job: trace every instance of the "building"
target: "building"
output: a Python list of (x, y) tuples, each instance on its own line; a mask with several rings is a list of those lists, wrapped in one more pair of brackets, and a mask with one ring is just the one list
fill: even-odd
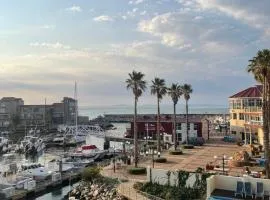
[(263, 122), (262, 111), (262, 85), (255, 85), (257, 86), (250, 87), (233, 95), (229, 97), (230, 121), (230, 128), (231, 134), (235, 135), (243, 140), (246, 144), (256, 141), (261, 144), (263, 144), (263, 131), (262, 126)]
[(20, 106), (24, 105), (24, 101), (20, 98), (10, 97), (3, 97), (0, 101), (0, 129), (5, 129), (12, 125), (14, 120), (18, 115), (19, 117), (20, 107)]
[[(39, 105), (22, 105), (20, 108), (20, 117), (21, 125), (29, 127), (34, 126), (34, 127), (36, 126), (40, 127), (43, 126), (43, 127), (48, 124), (50, 124), (50, 122), (48, 120), (49, 116), (51, 112), (51, 106)], [(46, 114), (45, 112), (46, 109)], [(46, 117), (46, 122), (45, 120)]]
[[(177, 117), (176, 120), (177, 121), (176, 128), (176, 138), (177, 136), (179, 142), (185, 142), (187, 138), (186, 131), (188, 127), (188, 133), (190, 138), (193, 137), (202, 137), (208, 133), (203, 133), (203, 130), (207, 130), (202, 126), (206, 126), (208, 125), (206, 121), (202, 118), (196, 117), (189, 118), (189, 121), (188, 126), (186, 126), (186, 119), (183, 115), (182, 117)], [(156, 139), (157, 125), (157, 120), (155, 116), (153, 117), (147, 116), (142, 117), (142, 116), (137, 118), (137, 126), (138, 138), (140, 139), (147, 138)], [(163, 135), (172, 135), (173, 133), (173, 117), (170, 115), (161, 115), (161, 119), (160, 132)], [(131, 124), (130, 128), (128, 128), (126, 133), (126, 137), (133, 137), (134, 129), (134, 122), (132, 121), (129, 123)], [(203, 138), (206, 139), (208, 138)]]
[(76, 116), (75, 117), (76, 111), (76, 100), (68, 97), (64, 97), (62, 101), (64, 108), (64, 124), (69, 125), (73, 125), (75, 124), (75, 120)]

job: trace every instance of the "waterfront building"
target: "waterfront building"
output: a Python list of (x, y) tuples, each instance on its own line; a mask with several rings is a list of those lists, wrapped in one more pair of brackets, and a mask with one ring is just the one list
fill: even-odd
[(5, 129), (9, 127), (11, 125), (14, 118), (19, 115), (21, 105), (24, 105), (24, 101), (20, 98), (10, 97), (3, 97), (0, 101), (0, 129)]
[(236, 136), (242, 139), (246, 144), (256, 141), (261, 144), (263, 144), (263, 131), (262, 127), (263, 123), (262, 110), (262, 85), (255, 85), (257, 86), (250, 87), (233, 95), (229, 97), (230, 122), (230, 128), (231, 134)]
[[(208, 126), (207, 121), (200, 117), (195, 117), (189, 118), (189, 122), (187, 126), (186, 121), (186, 119), (184, 115), (180, 116), (177, 116), (176, 121), (177, 121), (176, 126), (176, 133), (177, 141), (181, 143), (185, 142), (187, 138), (186, 131), (187, 127), (188, 129), (189, 138), (200, 137), (204, 137), (205, 140), (206, 138), (205, 137), (208, 133), (203, 133), (203, 130), (207, 131), (206, 127)], [(151, 118), (149, 115), (144, 115), (146, 116), (138, 117), (137, 122), (138, 139), (142, 139), (147, 138), (156, 139), (157, 126), (157, 122), (156, 117), (154, 114)], [(173, 133), (173, 116), (171, 115), (161, 115), (161, 119), (160, 132), (164, 137), (172, 138), (168, 136), (171, 136)], [(134, 128), (134, 123), (132, 120), (130, 123), (130, 128), (127, 128), (126, 137), (133, 137)], [(170, 139), (162, 138), (166, 141), (168, 141), (172, 142), (172, 139)]]

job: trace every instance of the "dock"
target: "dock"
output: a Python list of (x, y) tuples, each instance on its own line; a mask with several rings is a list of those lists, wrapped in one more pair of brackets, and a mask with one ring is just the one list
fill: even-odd
[[(130, 144), (133, 144), (134, 143), (134, 139), (132, 138), (117, 137), (111, 136), (106, 136), (105, 139), (107, 141), (122, 142), (130, 142)], [(153, 143), (157, 143), (157, 140), (153, 140), (149, 139), (149, 140), (138, 139), (139, 144), (140, 143), (144, 143), (142, 142), (147, 143), (145, 142)]]

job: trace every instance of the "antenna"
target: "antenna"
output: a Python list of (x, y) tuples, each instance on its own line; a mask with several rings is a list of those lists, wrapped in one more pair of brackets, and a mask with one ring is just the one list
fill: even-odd
[(44, 107), (44, 128), (46, 132), (46, 99), (45, 97), (45, 101), (44, 104), (45, 102)]

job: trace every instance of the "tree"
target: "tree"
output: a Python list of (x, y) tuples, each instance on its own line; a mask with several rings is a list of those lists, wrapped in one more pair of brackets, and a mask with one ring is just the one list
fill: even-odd
[(173, 134), (174, 148), (176, 151), (177, 145), (176, 128), (176, 106), (180, 97), (182, 94), (181, 86), (177, 84), (175, 84), (173, 83), (170, 88), (167, 89), (168, 93), (168, 94), (171, 98), (173, 103), (173, 106), (174, 115)]
[(166, 85), (165, 84), (165, 80), (156, 77), (153, 81), (152, 79), (151, 92), (151, 94), (154, 95), (156, 95), (157, 99), (157, 133), (158, 145), (158, 149), (159, 153), (161, 151), (160, 142), (160, 102), (164, 95), (166, 95), (167, 91)]
[(264, 139), (265, 161), (265, 165), (266, 177), (270, 179), (269, 168), (269, 130), (270, 126), (269, 122), (270, 112), (270, 63), (270, 51), (269, 49), (265, 49), (257, 52), (257, 55), (250, 60), (247, 69), (248, 72), (253, 74), (256, 81), (257, 81), (262, 84), (263, 88), (262, 98), (263, 100), (263, 107), (262, 111), (263, 117), (263, 125)]
[(181, 86), (181, 89), (185, 100), (186, 108), (186, 133), (187, 137), (186, 142), (188, 144), (189, 137), (188, 136), (188, 102), (190, 98), (190, 94), (193, 92), (192, 87), (190, 84), (183, 84), (185, 85)]
[(135, 167), (137, 167), (138, 163), (138, 143), (137, 124), (137, 105), (139, 97), (140, 97), (145, 90), (146, 88), (146, 82), (147, 81), (143, 80), (145, 75), (143, 73), (134, 71), (133, 72), (128, 74), (130, 78), (126, 79), (127, 89), (133, 90), (132, 91), (134, 95), (134, 153), (135, 163)]

